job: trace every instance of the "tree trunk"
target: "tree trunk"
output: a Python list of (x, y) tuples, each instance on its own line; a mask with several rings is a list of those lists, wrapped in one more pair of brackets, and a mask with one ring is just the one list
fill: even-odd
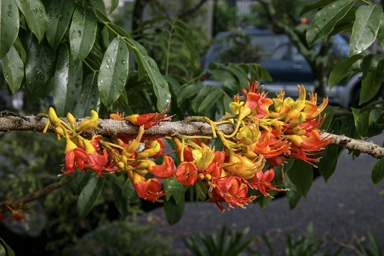
[(136, 30), (141, 22), (142, 22), (144, 9), (145, 7), (151, 0), (136, 0), (134, 6), (132, 17), (132, 31)]

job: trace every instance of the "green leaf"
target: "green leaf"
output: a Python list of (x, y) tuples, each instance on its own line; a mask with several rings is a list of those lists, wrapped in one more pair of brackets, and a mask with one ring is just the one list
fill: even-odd
[(375, 164), (372, 170), (372, 181), (375, 186), (377, 186), (384, 178), (384, 158), (382, 158)]
[(379, 40), (380, 45), (384, 48), (384, 14), (381, 14), (380, 21), (381, 19), (380, 24), (378, 34), (377, 36)]
[[(56, 66), (56, 71), (54, 76), (53, 89), (53, 98), (58, 116), (66, 116), (67, 112), (72, 112), (75, 106), (81, 91), (81, 87), (83, 78), (83, 63), (81, 62), (75, 64), (70, 53), (68, 44), (62, 44), (59, 50), (57, 63)], [(84, 117), (82, 116), (76, 116), (79, 117)]]
[[(338, 158), (338, 153), (339, 147), (338, 147), (334, 145), (329, 145), (325, 147), (325, 151), (319, 155), (323, 158), (317, 163), (317, 164), (319, 172), (320, 172), (326, 183), (330, 177), (331, 177), (335, 170)], [(332, 129), (334, 134), (339, 134), (339, 123), (337, 119), (333, 124)]]
[(178, 96), (177, 99), (177, 105), (179, 106), (187, 99), (191, 97), (192, 97), (198, 93), (203, 86), (200, 84), (194, 84), (184, 87), (184, 88)]
[(118, 99), (123, 90), (127, 80), (128, 75), (129, 63), (129, 54), (128, 49), (123, 39), (117, 36), (111, 43), (104, 55), (100, 68), (98, 79), (98, 86), (100, 94), (100, 98), (104, 105), (108, 108)]
[(285, 177), (284, 186), (290, 190), (286, 192), (286, 194), (289, 204), (291, 210), (293, 210), (297, 205), (302, 196), (301, 193), (299, 193), (296, 187), (292, 182), (288, 176), (287, 174)]
[(0, 244), (0, 256), (6, 256), (6, 254), (7, 254), (5, 249), (1, 243)]
[(356, 12), (356, 20), (353, 27), (350, 42), (350, 56), (361, 53), (369, 47), (373, 42), (376, 39), (379, 28), (382, 11), (382, 7), (378, 5), (372, 3), (368, 6), (360, 6)]
[(358, 137), (365, 136), (366, 133), (368, 129), (369, 123), (369, 119), (370, 111), (366, 111), (362, 112), (360, 109), (352, 108), (351, 108), (353, 115), (356, 129)]
[(248, 88), (248, 76), (246, 72), (240, 67), (236, 65), (229, 65), (231, 66), (227, 66), (226, 68), (229, 72), (231, 75), (236, 77), (239, 85), (238, 88)]
[(122, 216), (122, 219), (125, 219), (127, 217), (128, 213), (127, 204), (126, 199), (125, 201), (122, 194), (122, 190), (119, 185), (114, 182), (111, 177), (111, 176), (106, 175), (106, 179), (105, 179), (107, 184), (113, 192), (114, 200), (115, 205), (119, 212)]
[(130, 180), (131, 179), (127, 179), (124, 184), (123, 188), (122, 193), (123, 198), (131, 202), (136, 201), (139, 197)]
[(72, 20), (69, 32), (69, 36), (71, 48), (71, 53), (75, 63), (79, 62), (85, 59), (90, 52), (94, 44), (96, 37), (97, 25), (97, 21), (96, 16), (93, 10), (87, 9), (80, 6), (77, 6), (73, 14)]
[(328, 35), (332, 30), (336, 23), (344, 17), (355, 3), (357, 0), (339, 0), (335, 2), (330, 4), (329, 4), (319, 11), (316, 14), (310, 26), (307, 31), (306, 36), (307, 42), (310, 47), (316, 41)]
[(384, 80), (384, 59), (383, 59), (378, 62), (376, 69), (373, 74), (373, 77), (372, 81), (373, 87), (377, 87), (378, 86), (380, 87), (381, 84)]
[(299, 17), (300, 17), (306, 13), (313, 10), (320, 8), (322, 8), (336, 1), (337, 0), (321, 0), (314, 3), (308, 4), (300, 11)]
[(380, 193), (380, 194), (384, 194), (384, 190), (383, 189)]
[(340, 134), (343, 134), (348, 137), (353, 138), (354, 138), (355, 128), (354, 119), (353, 115), (347, 115), (342, 121), (340, 128)]
[(105, 27), (104, 28), (100, 30), (100, 45), (103, 51), (106, 51), (109, 45), (110, 45), (110, 41), (108, 29), (109, 28)]
[(329, 77), (329, 85), (330, 89), (343, 79), (343, 78), (347, 73), (354, 63), (363, 57), (363, 55), (354, 55), (345, 59), (341, 62), (335, 66), (331, 73)]
[(292, 183), (296, 186), (298, 192), (305, 197), (307, 196), (308, 192), (309, 191), (313, 181), (313, 167), (309, 164), (301, 160), (297, 159), (296, 159), (293, 164), (288, 173), (287, 174)]
[(200, 106), (202, 101), (207, 95), (213, 91), (213, 87), (209, 86), (205, 86), (200, 90), (199, 90), (195, 98), (192, 100), (191, 105), (192, 108), (196, 114), (199, 107)]
[(55, 1), (49, 1), (47, 6), (48, 26), (46, 32), (46, 36), (49, 43), (55, 51), (60, 43), (69, 25), (74, 9), (75, 5), (74, 6), (75, 0), (57, 0)]
[(31, 45), (27, 53), (27, 59), (25, 63), (26, 90), (29, 103), (33, 103), (32, 102), (47, 95), (49, 86), (48, 81), (53, 74), (55, 55), (53, 50), (45, 39), (39, 45), (36, 39), (32, 36), (32, 40)]
[(26, 1), (22, 0), (15, 0), (15, 1), (17, 5), (24, 15), (26, 19), (28, 26), (32, 32), (37, 38), (39, 42), (43, 39), (45, 31), (46, 31), (48, 23), (47, 17), (44, 5), (42, 4), (40, 0), (30, 0)]
[(7, 245), (3, 239), (1, 237), (0, 240), (1, 240), (0, 244), (2, 244), (5, 248), (7, 252), (7, 256), (15, 256), (15, 254), (11, 247)]
[(13, 94), (14, 93), (20, 88), (20, 87), (24, 77), (24, 65), (18, 53), (14, 47), (12, 46), (8, 52), (2, 59), (2, 63), (4, 74), (4, 76)]
[(251, 69), (251, 75), (252, 79), (254, 79), (260, 81), (273, 81), (272, 77), (270, 75), (266, 69), (259, 64), (253, 64), (249, 65)]
[(130, 50), (134, 53), (135, 59), (138, 65), (139, 77), (142, 78), (146, 71), (153, 85), (153, 88), (158, 101), (157, 103), (157, 107), (160, 112), (163, 108), (171, 101), (171, 95), (169, 89), (168, 83), (164, 79), (161, 74), (155, 61), (150, 57), (148, 55), (144, 47), (136, 41), (127, 37), (126, 39), (129, 43)]
[(119, 0), (110, 0), (111, 4), (110, 10), (109, 13), (110, 14), (116, 9), (119, 3)]
[(15, 46), (20, 56), (23, 63), (25, 63), (27, 56), (26, 52), (19, 38), (20, 37), (18, 37), (15, 42), (14, 46)]
[(207, 70), (207, 71), (213, 78), (214, 79), (222, 83), (224, 89), (231, 94), (235, 94), (239, 92), (236, 80), (226, 71), (222, 70)]
[(363, 75), (358, 79), (363, 80), (366, 76), (367, 74), (370, 70), (372, 62), (375, 56), (374, 54), (368, 54), (368, 55), (364, 57), (362, 62), (360, 66), (363, 73)]
[(369, 116), (369, 127), (367, 133), (367, 137), (372, 137), (381, 134), (384, 128), (384, 124), (382, 124), (383, 114), (384, 113), (382, 110), (376, 109), (372, 109)]
[(319, 128), (320, 130), (324, 130), (327, 131), (330, 124), (331, 124), (332, 120), (333, 117), (335, 113), (339, 108), (340, 107), (338, 107), (327, 105), (326, 107), (321, 113), (322, 118), (326, 117), (322, 124)]
[(380, 88), (381, 83), (379, 84), (373, 84), (372, 79), (373, 81), (374, 72), (369, 72), (365, 78), (362, 82), (362, 86), (360, 94), (359, 102), (359, 106), (360, 105), (370, 100), (376, 95)]
[(221, 97), (221, 95), (224, 93), (220, 90), (214, 90), (204, 98), (199, 107), (197, 112), (202, 115), (206, 113)]
[(91, 0), (89, 1), (91, 6), (95, 9), (104, 14), (106, 14), (105, 5), (103, 0)]
[(96, 73), (91, 73), (85, 78), (84, 82), (81, 87), (81, 91), (79, 96), (77, 98), (76, 105), (72, 113), (74, 117), (83, 117), (89, 115), (89, 114), (91, 110), (95, 110), (97, 113), (99, 110), (99, 106), (100, 100), (98, 94), (97, 77), (97, 73), (95, 72)]
[(74, 179), (71, 181), (70, 186), (71, 191), (74, 196), (75, 196), (79, 195), (85, 185), (87, 184), (93, 173), (94, 172), (89, 171), (86, 173), (83, 171), (81, 171), (77, 170), (75, 175), (76, 175)]
[(175, 95), (179, 96), (181, 92), (183, 89), (177, 80), (169, 76), (167, 76), (163, 75), (163, 77), (168, 83), (169, 84), (172, 91)]
[(0, 9), (1, 7), (0, 16), (1, 20), (0, 25), (0, 58), (2, 59), (9, 50), (15, 41), (18, 35), (19, 29), (19, 12), (17, 6), (13, 0), (2, 0), (0, 3)]
[(184, 199), (184, 185), (183, 187), (182, 183), (178, 182), (175, 177), (173, 177), (164, 180), (164, 190), (166, 191), (170, 191), (169, 193), (165, 195), (165, 199), (168, 200), (172, 197), (174, 198), (176, 204), (179, 204), (182, 199), (183, 197)]
[(79, 196), (77, 204), (77, 208), (79, 215), (80, 218), (83, 219), (90, 212), (101, 193), (102, 188), (104, 183), (104, 178), (102, 177), (92, 177), (87, 184), (82, 190)]
[(261, 210), (264, 210), (269, 204), (272, 200), (272, 199), (273, 198), (269, 197), (262, 196), (262, 197), (258, 202), (259, 206), (260, 204)]
[(184, 213), (185, 204), (185, 200), (183, 195), (177, 205), (174, 197), (169, 198), (169, 200), (168, 201), (165, 197), (164, 206), (164, 211), (168, 222), (170, 226), (172, 226), (178, 222), (182, 217)]

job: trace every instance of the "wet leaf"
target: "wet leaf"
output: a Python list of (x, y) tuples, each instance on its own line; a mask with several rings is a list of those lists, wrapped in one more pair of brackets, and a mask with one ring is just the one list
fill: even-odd
[[(56, 71), (54, 76), (53, 91), (53, 97), (57, 114), (60, 116), (65, 116), (68, 112), (72, 112), (78, 100), (78, 96), (80, 95), (82, 83), (83, 83), (83, 64), (82, 62), (75, 64), (70, 53), (68, 44), (62, 44), (59, 50), (57, 63), (56, 66)], [(84, 117), (82, 116), (74, 116), (77, 117)]]
[(135, 59), (138, 65), (139, 79), (143, 77), (145, 73), (147, 73), (152, 83), (154, 91), (158, 101), (157, 104), (157, 108), (160, 112), (171, 100), (171, 95), (168, 84), (162, 76), (156, 63), (151, 57), (149, 57), (147, 52), (143, 46), (136, 41), (127, 37), (126, 40), (130, 43), (129, 45), (130, 49), (134, 54)]
[(71, 48), (71, 53), (75, 63), (79, 62), (86, 58), (90, 52), (94, 44), (96, 37), (97, 25), (97, 21), (96, 16), (93, 10), (87, 9), (80, 6), (77, 6), (73, 14), (71, 25), (70, 24), (69, 36)]
[(39, 44), (38, 43), (35, 37), (31, 36), (32, 38), (31, 44), (29, 49), (27, 52), (27, 58), (25, 64), (26, 90), (29, 103), (31, 103), (40, 98), (46, 96), (49, 91), (49, 86), (48, 81), (53, 75), (55, 56), (54, 51), (45, 39)]
[(56, 50), (60, 43), (64, 35), (68, 28), (74, 9), (75, 5), (74, 6), (75, 0), (56, 0), (54, 1), (47, 1), (47, 9), (48, 25), (46, 33), (47, 40), (54, 50)]
[(100, 98), (104, 105), (108, 108), (118, 99), (123, 90), (127, 80), (128, 75), (129, 63), (129, 54), (128, 49), (123, 39), (117, 36), (110, 44), (107, 50), (104, 55), (100, 68), (98, 79), (98, 85)]
[(15, 41), (18, 35), (19, 29), (19, 11), (16, 4), (13, 0), (2, 0), (0, 3), (0, 9), (1, 7), (0, 16), (1, 21), (0, 24), (0, 58), (2, 59), (9, 50)]
[(79, 96), (77, 98), (76, 105), (72, 113), (75, 117), (83, 117), (89, 115), (89, 114), (91, 110), (95, 110), (97, 112), (99, 111), (99, 107), (100, 101), (98, 94), (97, 77), (98, 76), (96, 72), (94, 73), (90, 73), (85, 79), (81, 87), (81, 91)]
[(3, 68), (4, 76), (13, 94), (14, 93), (20, 88), (20, 87), (24, 77), (24, 65), (18, 53), (14, 47), (12, 46), (8, 52), (2, 59), (2, 64)]
[(361, 53), (369, 47), (373, 42), (376, 39), (380, 24), (382, 11), (382, 7), (380, 5), (372, 4), (372, 3), (368, 6), (360, 6), (356, 12), (356, 20), (353, 27), (350, 42), (350, 56)]
[(40, 0), (30, 0), (26, 1), (22, 0), (14, 0), (21, 11), (24, 15), (26, 19), (28, 26), (32, 32), (37, 37), (39, 42), (43, 39), (45, 31), (46, 31), (48, 23), (46, 12), (44, 5), (42, 4)]
[(310, 47), (316, 41), (328, 35), (332, 30), (336, 23), (344, 17), (352, 7), (355, 4), (356, 0), (339, 0), (334, 2), (327, 5), (319, 11), (316, 14), (310, 26), (307, 31), (306, 36), (307, 42)]

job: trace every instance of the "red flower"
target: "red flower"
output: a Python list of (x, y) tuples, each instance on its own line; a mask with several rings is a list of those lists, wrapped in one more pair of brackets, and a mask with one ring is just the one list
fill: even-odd
[(12, 209), (12, 214), (15, 222), (16, 221), (20, 221), (25, 218), (24, 214), (20, 213), (19, 211), (13, 210)]
[(1, 213), (0, 216), (0, 221), (4, 220), (6, 217), (4, 213)]
[(193, 185), (195, 181), (196, 181), (198, 177), (198, 173), (197, 168), (195, 164), (191, 162), (183, 162), (177, 167), (175, 175), (176, 179), (180, 182), (185, 186)]
[(134, 186), (139, 197), (149, 201), (158, 202), (163, 202), (163, 200), (159, 199), (159, 197), (164, 196), (167, 192), (164, 193), (163, 189), (162, 191), (162, 186), (160, 183), (157, 179), (150, 179), (146, 180), (142, 175), (141, 178), (138, 184), (134, 185), (133, 181), (132, 183)]
[(81, 170), (85, 168), (85, 163), (87, 160), (87, 156), (84, 150), (80, 148), (76, 148), (72, 150), (71, 150), (66, 153), (65, 160), (65, 166), (67, 170), (67, 172), (65, 172), (61, 175), (63, 175), (71, 173), (76, 172), (76, 167), (77, 167)]
[(275, 173), (273, 169), (270, 169), (263, 173), (262, 171), (257, 173), (252, 179), (251, 183), (249, 185), (258, 190), (265, 196), (274, 198), (265, 191), (273, 191), (271, 190), (278, 191), (283, 191), (286, 189), (279, 189), (275, 188), (279, 185), (272, 185), (271, 183), (275, 176)]
[(254, 200), (257, 196), (246, 197), (248, 193), (248, 188), (246, 184), (242, 183), (239, 184), (238, 180), (233, 176), (228, 177), (220, 179), (215, 182), (215, 188), (213, 191), (212, 196), (208, 201), (214, 202), (224, 213), (223, 201), (228, 204), (228, 210), (235, 207), (238, 208), (245, 208), (244, 204), (246, 205)]
[(150, 173), (151, 173), (156, 177), (161, 179), (165, 179), (173, 177), (175, 173), (174, 168), (174, 162), (172, 158), (167, 156), (164, 156), (164, 161), (162, 165), (155, 165), (148, 169)]

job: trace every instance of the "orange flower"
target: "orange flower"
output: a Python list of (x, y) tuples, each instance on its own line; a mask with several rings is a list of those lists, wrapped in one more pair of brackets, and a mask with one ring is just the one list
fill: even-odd
[(238, 208), (245, 208), (244, 204), (246, 205), (254, 200), (257, 196), (246, 197), (248, 192), (248, 187), (243, 183), (239, 183), (235, 177), (231, 176), (229, 177), (220, 179), (215, 182), (215, 188), (212, 192), (211, 197), (208, 201), (214, 202), (219, 208), (224, 213), (223, 201), (228, 204), (228, 210), (235, 207)]
[(149, 168), (148, 167), (148, 171), (156, 177), (161, 179), (165, 179), (173, 177), (175, 173), (174, 168), (174, 162), (172, 158), (167, 156), (164, 156), (164, 161), (162, 165), (156, 165)]
[(176, 179), (180, 182), (185, 186), (193, 185), (197, 179), (198, 177), (198, 173), (197, 168), (195, 164), (191, 162), (183, 162), (177, 167), (175, 175)]
[(165, 192), (162, 190), (162, 186), (160, 183), (157, 179), (150, 179), (146, 180), (145, 177), (141, 176), (139, 182), (135, 185), (133, 181), (131, 180), (132, 183), (135, 188), (137, 193), (140, 198), (154, 202), (162, 202), (164, 201), (158, 198), (162, 196), (163, 196), (169, 192)]
[(16, 221), (20, 221), (25, 218), (24, 214), (20, 213), (19, 211), (13, 210), (12, 209), (12, 214), (15, 222)]
[(250, 184), (252, 187), (260, 191), (264, 196), (271, 197), (266, 191), (283, 191), (286, 189), (279, 189), (275, 188), (279, 185), (272, 185), (271, 183), (274, 178), (275, 174), (274, 170), (270, 169), (263, 173), (264, 172), (258, 172), (252, 180)]

